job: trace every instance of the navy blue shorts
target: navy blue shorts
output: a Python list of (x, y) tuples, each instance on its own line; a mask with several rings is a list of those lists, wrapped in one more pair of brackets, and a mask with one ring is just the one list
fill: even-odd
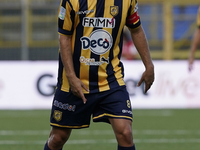
[(50, 124), (52, 126), (68, 128), (73, 129), (84, 128), (89, 127), (90, 123), (91, 117), (92, 116), (94, 122), (105, 122), (110, 123), (108, 118), (113, 118), (128, 119), (132, 121), (132, 111), (131, 104), (128, 93), (125, 86), (123, 86), (110, 90), (102, 92), (90, 94), (85, 94), (85, 96), (87, 100), (86, 104), (83, 104), (83, 100), (75, 96), (70, 92), (67, 92), (61, 91), (60, 87), (58, 86), (55, 93), (54, 99), (52, 105)]

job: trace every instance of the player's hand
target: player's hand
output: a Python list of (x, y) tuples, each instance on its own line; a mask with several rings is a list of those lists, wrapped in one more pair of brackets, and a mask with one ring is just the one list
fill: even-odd
[(87, 88), (79, 78), (75, 77), (71, 78), (68, 78), (69, 83), (72, 93), (76, 96), (82, 99), (84, 104), (85, 104), (87, 100), (84, 95), (83, 90), (83, 89), (89, 92), (89, 90)]
[(145, 92), (144, 90), (145, 94), (150, 88), (154, 81), (154, 68), (152, 67), (148, 69), (146, 69), (146, 70), (143, 74), (140, 80), (137, 85), (138, 86), (140, 86), (142, 83), (143, 81), (145, 84)]
[(191, 72), (193, 69), (193, 61), (195, 61), (191, 58), (189, 58), (188, 67), (189, 72)]
[(190, 73), (193, 69), (193, 64), (190, 64), (190, 62), (188, 68), (188, 69)]

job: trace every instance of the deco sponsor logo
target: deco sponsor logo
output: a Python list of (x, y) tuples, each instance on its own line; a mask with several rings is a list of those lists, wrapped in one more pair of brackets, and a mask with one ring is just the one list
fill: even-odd
[(100, 17), (96, 18), (97, 17), (92, 18), (88, 17), (84, 17), (83, 20), (82, 25), (85, 27), (90, 27), (105, 28), (114, 28), (115, 26), (115, 19), (113, 18), (104, 18)]
[(80, 39), (82, 44), (82, 49), (85, 50), (89, 49), (94, 53), (98, 55), (104, 54), (108, 51), (109, 51), (113, 44), (113, 39), (109, 32), (106, 31), (101, 29), (99, 29), (94, 31), (90, 34), (90, 36), (89, 37), (85, 37), (85, 36)]

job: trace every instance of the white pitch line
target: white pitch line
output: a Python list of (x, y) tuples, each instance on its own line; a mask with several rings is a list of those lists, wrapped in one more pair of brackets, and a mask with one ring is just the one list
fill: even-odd
[(133, 134), (146, 135), (192, 135), (190, 134), (194, 135), (198, 135), (200, 134), (200, 130), (133, 130)]
[(133, 116), (159, 116), (166, 117), (173, 116), (174, 115), (174, 111), (170, 110), (155, 110), (145, 111), (141, 111), (137, 112), (136, 110), (135, 113), (133, 109)]
[(135, 139), (135, 141), (134, 139), (135, 143), (200, 143), (200, 139)]
[[(133, 130), (133, 134), (136, 135), (200, 135), (200, 130)], [(31, 135), (29, 136), (36, 135), (49, 135), (50, 131), (51, 130), (15, 130), (0, 130), (0, 135), (3, 136), (23, 135)], [(112, 130), (79, 130), (77, 133), (75, 129), (74, 132), (71, 134), (80, 135), (112, 135), (114, 134)]]
[[(200, 139), (134, 139), (134, 141), (136, 144), (139, 143), (145, 143), (149, 144), (160, 143), (172, 143), (170, 144), (177, 143), (200, 143)], [(101, 140), (97, 140), (89, 139), (87, 140), (70, 140), (65, 144), (71, 145), (78, 144), (82, 145), (83, 144), (113, 144), (111, 143), (117, 144), (116, 139)], [(44, 145), (46, 141), (22, 141), (6, 140), (0, 140), (0, 145)]]
[(12, 130), (0, 130), (0, 135), (48, 135), (50, 132), (50, 130), (16, 130), (18, 131)]

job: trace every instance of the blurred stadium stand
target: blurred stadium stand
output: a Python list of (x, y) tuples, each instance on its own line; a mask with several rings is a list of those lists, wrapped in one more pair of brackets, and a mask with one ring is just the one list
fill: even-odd
[[(57, 22), (57, 13), (60, 0), (0, 0), (0, 60), (56, 60), (58, 56), (58, 45)], [(191, 40), (193, 33), (196, 27), (196, 21), (197, 9), (200, 4), (199, 0), (139, 0), (139, 12), (142, 22), (145, 31), (148, 39), (153, 59), (169, 60), (174, 59), (187, 59)], [(196, 57), (200, 59), (200, 54), (197, 50)]]

